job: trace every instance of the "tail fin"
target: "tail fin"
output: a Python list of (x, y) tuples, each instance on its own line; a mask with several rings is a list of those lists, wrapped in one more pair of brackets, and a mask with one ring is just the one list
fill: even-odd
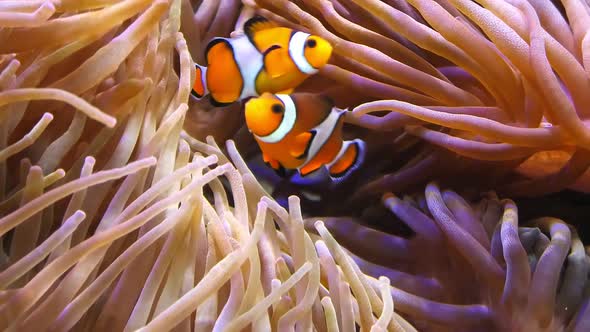
[(207, 67), (201, 66), (195, 63), (195, 80), (192, 89), (191, 94), (198, 99), (200, 99), (208, 93), (206, 81), (206, 77)]
[(331, 177), (336, 184), (345, 180), (356, 170), (361, 166), (364, 161), (366, 146), (365, 142), (359, 139), (356, 139), (352, 141), (344, 141), (341, 149), (334, 161), (327, 165)]

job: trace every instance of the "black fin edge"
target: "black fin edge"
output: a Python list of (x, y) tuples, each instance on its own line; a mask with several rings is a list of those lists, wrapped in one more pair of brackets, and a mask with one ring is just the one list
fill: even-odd
[(228, 106), (232, 104), (233, 104), (233, 102), (229, 103), (219, 102), (210, 94), (208, 95), (210, 103), (215, 107), (223, 107)]
[(360, 143), (354, 140), (352, 144), (356, 147), (357, 151), (355, 158), (353, 162), (350, 167), (349, 167), (342, 172), (335, 174), (330, 173), (330, 177), (334, 179), (342, 180), (346, 178), (350, 174), (360, 167), (360, 165), (359, 161), (363, 160), (364, 151)]
[(243, 30), (246, 36), (252, 41), (253, 37), (251, 29), (254, 24), (261, 22), (269, 22), (270, 20), (260, 15), (256, 15), (246, 21), (243, 26)]
[[(195, 98), (199, 99), (203, 98), (204, 95), (202, 95), (196, 92), (195, 90), (191, 88), (191, 96), (192, 94)], [(195, 68), (197, 68), (200, 70), (201, 74), (200, 80), (204, 87), (205, 82), (203, 82), (202, 68), (203, 67), (195, 63)]]
[[(206, 47), (204, 54), (206, 59), (208, 58), (208, 54), (211, 48), (219, 43), (225, 43), (233, 50), (230, 43), (224, 38), (220, 37), (216, 37), (209, 41), (209, 42)], [(207, 67), (209, 64), (208, 59), (207, 61)]]
[(204, 96), (199, 94), (193, 89), (191, 89), (191, 95), (198, 99), (204, 98), (202, 97)]
[[(235, 62), (235, 53), (233, 47), (229, 41), (225, 38), (219, 37), (212, 39), (208, 44), (205, 51), (205, 55), (206, 59), (211, 48), (216, 45), (220, 43), (224, 43), (228, 46), (232, 53), (232, 57), (233, 57)], [(215, 107), (222, 107), (230, 105), (234, 103), (235, 102), (239, 101), (239, 99), (233, 102), (226, 103), (217, 101), (212, 95), (210, 92), (208, 96), (211, 104)], [(245, 83), (244, 83), (242, 78), (242, 85), (240, 88), (240, 92), (242, 91)], [(207, 60), (207, 64), (209, 65), (209, 63)]]

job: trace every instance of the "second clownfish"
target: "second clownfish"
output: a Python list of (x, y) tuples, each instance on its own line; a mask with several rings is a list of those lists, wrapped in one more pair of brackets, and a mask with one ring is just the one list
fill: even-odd
[(210, 41), (206, 48), (205, 54), (207, 62), (207, 66), (196, 65), (196, 76), (193, 86), (192, 95), (199, 99), (207, 95), (214, 106), (223, 106), (250, 97), (257, 96), (264, 92), (279, 93), (289, 93), (311, 75), (315, 73), (328, 62), (332, 52), (332, 47), (327, 41), (319, 37), (300, 31), (278, 26), (264, 18), (257, 16), (247, 21), (243, 26), (244, 34), (231, 38), (215, 38)]
[(331, 178), (332, 182), (340, 182), (344, 180), (358, 168), (363, 161), (365, 153), (365, 143), (361, 140), (343, 141), (342, 135), (343, 119), (342, 115), (347, 111), (336, 108), (328, 98), (316, 94), (300, 93), (288, 95), (264, 93), (260, 97), (251, 99), (245, 104), (245, 115), (247, 125), (261, 149), (264, 161), (280, 174), (286, 169), (296, 169), (299, 173), (299, 178), (304, 178), (312, 174), (325, 173)]

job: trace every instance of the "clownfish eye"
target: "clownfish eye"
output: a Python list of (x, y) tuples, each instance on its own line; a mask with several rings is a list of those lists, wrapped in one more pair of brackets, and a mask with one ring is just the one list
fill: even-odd
[(314, 48), (317, 44), (317, 42), (313, 39), (308, 39), (306, 43), (306, 46), (310, 48)]
[(273, 104), (275, 105), (272, 105), (271, 109), (273, 113), (277, 113), (278, 114), (283, 112), (284, 111), (284, 107), (282, 105), (278, 104)]

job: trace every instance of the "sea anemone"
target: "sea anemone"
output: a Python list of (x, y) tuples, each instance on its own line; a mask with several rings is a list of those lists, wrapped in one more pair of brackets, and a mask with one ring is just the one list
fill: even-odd
[[(574, 228), (560, 219), (545, 217), (520, 223), (518, 208), (511, 199), (499, 199), (493, 191), (470, 203), (451, 189), (441, 191), (437, 183), (429, 183), (423, 193), (400, 198), (390, 193), (383, 195), (383, 204), (390, 213), (379, 220), (393, 224), (402, 222), (411, 229), (413, 235), (406, 237), (386, 233), (362, 224), (362, 220), (341, 217), (325, 219), (325, 225), (343, 245), (354, 254), (354, 259), (362, 270), (373, 276), (387, 276), (393, 285), (392, 294), (397, 310), (409, 318), (420, 331), (584, 331), (590, 328), (590, 257)], [(311, 232), (313, 218), (305, 223)], [(388, 248), (388, 255), (380, 254), (384, 247)]]
[[(183, 2), (131, 0), (117, 1), (0, 2), (2, 29), (2, 62), (0, 102), (2, 113), (2, 169), (0, 234), (2, 239), (0, 326), (2, 330), (64, 331), (69, 330), (210, 330), (239, 331), (247, 327), (257, 331), (300, 329), (354, 329), (355, 323), (365, 330), (414, 330), (409, 323), (395, 313), (387, 277), (372, 285), (319, 221), (316, 227), (322, 238), (312, 237), (304, 231), (298, 197), (289, 198), (289, 212), (278, 205), (260, 186), (230, 140), (226, 143), (231, 162), (211, 137), (204, 143), (183, 132), (194, 66), (183, 34), (179, 32)], [(177, 73), (174, 58), (179, 57)]]

